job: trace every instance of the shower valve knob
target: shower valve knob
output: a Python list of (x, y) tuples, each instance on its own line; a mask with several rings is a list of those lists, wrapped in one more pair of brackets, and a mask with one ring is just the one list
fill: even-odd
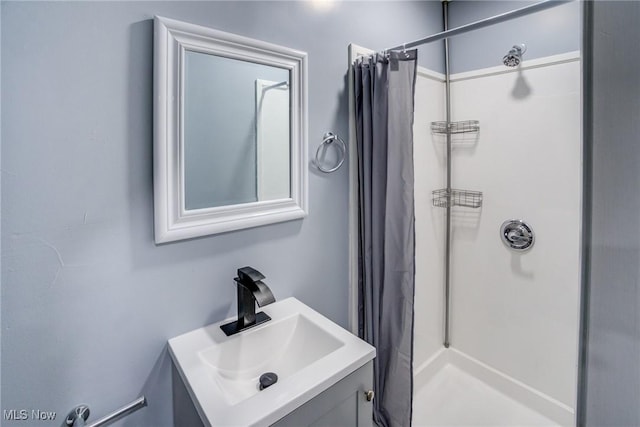
[(525, 251), (531, 248), (534, 242), (534, 234), (531, 226), (522, 220), (515, 219), (506, 221), (501, 225), (500, 233), (503, 241), (506, 246), (513, 250), (520, 251)]

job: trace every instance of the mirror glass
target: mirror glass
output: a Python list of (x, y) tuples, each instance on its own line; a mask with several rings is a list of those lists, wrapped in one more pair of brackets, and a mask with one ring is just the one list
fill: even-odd
[(191, 210), (290, 197), (289, 167), (290, 159), (290, 119), (289, 70), (272, 66), (187, 50), (185, 54), (184, 95), (184, 138), (185, 210)]
[(154, 25), (154, 213), (155, 241), (161, 243), (298, 219), (306, 216), (308, 207), (307, 184), (307, 54), (293, 49), (189, 23), (155, 16)]

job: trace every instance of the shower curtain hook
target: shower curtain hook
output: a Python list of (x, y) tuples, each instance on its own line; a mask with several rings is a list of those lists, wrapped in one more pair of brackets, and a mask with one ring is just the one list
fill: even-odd
[(402, 47), (402, 51), (406, 59), (407, 57), (408, 59), (409, 55), (406, 50), (406, 44), (403, 44)]

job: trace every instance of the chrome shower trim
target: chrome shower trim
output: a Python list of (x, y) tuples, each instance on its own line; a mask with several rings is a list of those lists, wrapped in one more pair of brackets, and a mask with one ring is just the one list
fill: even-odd
[(516, 67), (520, 65), (522, 61), (522, 56), (526, 51), (526, 45), (523, 43), (518, 45), (514, 45), (509, 51), (503, 58), (503, 64), (508, 67)]
[(524, 252), (530, 250), (533, 246), (535, 242), (535, 234), (532, 227), (526, 222), (520, 219), (513, 219), (503, 222), (500, 228), (500, 237), (506, 247), (517, 252)]

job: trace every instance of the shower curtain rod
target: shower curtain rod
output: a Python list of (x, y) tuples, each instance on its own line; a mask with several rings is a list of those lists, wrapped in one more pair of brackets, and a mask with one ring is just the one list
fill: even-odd
[(537, 12), (572, 2), (573, 0), (544, 0), (544, 1), (507, 12), (467, 24), (448, 30), (434, 34), (430, 36), (388, 49), (385, 51), (412, 48), (427, 43), (447, 38), (465, 33), (488, 26), (531, 14)]

